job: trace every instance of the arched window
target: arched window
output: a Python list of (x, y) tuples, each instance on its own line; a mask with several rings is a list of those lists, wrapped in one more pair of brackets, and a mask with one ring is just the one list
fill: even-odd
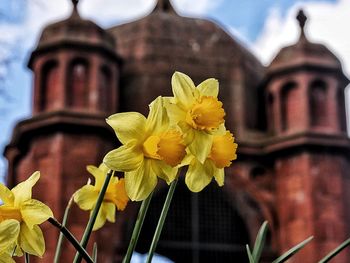
[(320, 80), (316, 80), (311, 83), (311, 84), (309, 88), (309, 101), (310, 109), (311, 125), (314, 126), (327, 126), (328, 124), (328, 120), (327, 99), (327, 89), (326, 84), (324, 81)]
[(347, 128), (346, 113), (345, 101), (344, 90), (340, 89), (338, 89), (337, 94), (337, 99), (339, 124), (340, 130), (346, 132)]
[(272, 93), (269, 93), (267, 97), (267, 107), (268, 111), (267, 112), (267, 119), (269, 130), (270, 132), (274, 131), (275, 127), (274, 114), (274, 97)]
[[(173, 197), (172, 202), (156, 252), (170, 259), (175, 262), (191, 262), (195, 263), (204, 262), (248, 262), (244, 245), (249, 244), (249, 236), (245, 224), (235, 208), (228, 200), (222, 188), (218, 187), (216, 183), (211, 184), (199, 193), (191, 193), (187, 188), (183, 182), (179, 182), (178, 186)], [(147, 253), (168, 189), (162, 189), (153, 199), (147, 214), (136, 251), (140, 253)]]
[(89, 91), (88, 86), (88, 62), (84, 59), (79, 58), (72, 61), (69, 67), (68, 72), (68, 83), (67, 88), (68, 86), (67, 98), (68, 106), (75, 108), (83, 108), (87, 106), (87, 100)]
[(100, 70), (99, 75), (99, 83), (98, 81), (99, 89), (98, 91), (99, 95), (99, 108), (104, 111), (112, 110), (113, 109), (110, 109), (111, 98), (110, 100), (111, 86), (111, 74), (110, 70), (106, 67), (102, 67)]
[(58, 86), (59, 77), (58, 72), (58, 65), (57, 61), (52, 60), (45, 63), (42, 69), (41, 86), (41, 91), (39, 105), (40, 110), (48, 110), (54, 107), (55, 98), (55, 94), (57, 90)]
[(288, 129), (294, 126), (298, 120), (298, 116), (295, 113), (295, 109), (297, 109), (299, 105), (298, 106), (297, 86), (295, 82), (289, 82), (282, 87), (281, 96), (281, 127), (283, 131)]

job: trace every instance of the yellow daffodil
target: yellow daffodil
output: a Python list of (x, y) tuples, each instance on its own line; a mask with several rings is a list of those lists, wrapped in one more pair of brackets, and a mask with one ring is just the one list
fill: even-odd
[(186, 153), (185, 148), (186, 148), (180, 131), (169, 126), (169, 121), (166, 110), (163, 105), (162, 97), (158, 97), (150, 106), (150, 111), (147, 119), (141, 114), (136, 112), (120, 113), (111, 116), (107, 119), (107, 123), (113, 128), (119, 140), (123, 145), (107, 154), (104, 159), (104, 163), (111, 169), (125, 172), (125, 183), (128, 196), (133, 200), (145, 200), (157, 184), (157, 175), (168, 183), (175, 179), (177, 170), (176, 166), (180, 164)]
[[(37, 200), (31, 198), (32, 196), (32, 188), (39, 179), (40, 177), (40, 172), (36, 172), (24, 182), (20, 183), (11, 190), (2, 184), (0, 184), (0, 197), (3, 203), (0, 207), (0, 222), (1, 226), (0, 239), (1, 244), (12, 235), (17, 235), (15, 255), (21, 256), (24, 252), (41, 257), (45, 250), (45, 243), (42, 231), (41, 230), (38, 225), (45, 221), (50, 217), (54, 217), (49, 207)], [(11, 219), (17, 221), (19, 225), (19, 232), (13, 220), (7, 221)], [(8, 224), (8, 228), (2, 230), (3, 224)]]
[(190, 162), (188, 170), (186, 175), (185, 182), (189, 189), (194, 192), (199, 192), (210, 183), (213, 177), (214, 177), (219, 186), (223, 186), (224, 182), (224, 168), (230, 166), (232, 161), (237, 158), (236, 154), (237, 144), (233, 142), (235, 141), (233, 136), (229, 131), (225, 131), (213, 136), (213, 142), (209, 153), (203, 165), (201, 162), (200, 162), (193, 156)]
[(176, 124), (180, 126), (183, 132), (186, 136), (185, 139), (191, 153), (203, 164), (211, 149), (212, 143), (212, 135), (224, 122), (225, 111), (224, 111), (222, 103), (217, 99), (218, 93), (218, 81), (212, 78), (205, 80), (196, 87), (190, 77), (180, 72), (175, 72), (172, 77), (171, 83), (174, 97), (167, 100), (168, 104), (166, 105), (168, 110), (169, 116)]
[[(126, 195), (125, 188), (125, 184), (124, 179), (118, 179), (118, 177), (112, 177), (110, 181), (107, 189), (101, 206), (94, 225), (93, 230), (97, 230), (103, 226), (106, 220), (113, 223), (115, 222), (115, 212), (116, 208), (121, 211), (124, 210), (129, 200), (128, 196)], [(95, 185), (91, 185), (90, 182), (77, 191), (74, 195), (74, 200), (82, 210), (88, 210), (92, 211), (97, 201), (98, 196), (103, 185), (106, 177), (106, 175), (109, 169), (103, 163), (99, 167), (91, 166), (93, 165), (87, 166), (87, 170), (94, 176), (95, 180)]]

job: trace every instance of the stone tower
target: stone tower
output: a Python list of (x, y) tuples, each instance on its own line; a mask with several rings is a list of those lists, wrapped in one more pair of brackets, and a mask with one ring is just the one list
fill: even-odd
[[(301, 10), (297, 17), (300, 27), (300, 36), (296, 44), (283, 48), (274, 59), (267, 69), (265, 90), (268, 119), (268, 131), (273, 139), (268, 147), (275, 158), (274, 164), (276, 185), (276, 205), (275, 209), (278, 216), (279, 229), (277, 237), (281, 252), (286, 250), (309, 236), (313, 235), (314, 239), (301, 253), (294, 257), (291, 262), (316, 262), (347, 238), (349, 231), (348, 217), (346, 213), (349, 199), (346, 193), (349, 186), (349, 163), (347, 155), (350, 145), (347, 137), (344, 98), (344, 89), (349, 82), (343, 74), (340, 62), (325, 46), (310, 42), (305, 35), (304, 28), (307, 18)], [(350, 262), (345, 253), (336, 258), (337, 262)]]
[[(7, 146), (5, 154), (9, 162), (9, 184), (14, 185), (25, 179), (35, 170), (41, 170), (41, 178), (38, 184), (34, 189), (34, 196), (50, 205), (56, 218), (60, 219), (67, 203), (73, 192), (86, 183), (88, 176), (85, 166), (89, 164), (99, 165), (105, 153), (113, 147), (116, 141), (113, 134), (104, 121), (106, 117), (118, 109), (118, 82), (120, 69), (120, 60), (114, 51), (114, 38), (101, 28), (91, 21), (82, 19), (77, 10), (77, 1), (73, 1), (73, 9), (71, 15), (65, 20), (48, 26), (43, 31), (36, 49), (32, 52), (29, 62), (29, 68), (33, 71), (34, 79), (34, 92), (33, 117), (17, 124), (11, 143)], [(77, 210), (73, 210), (71, 217), (70, 228), (79, 236), (84, 229), (88, 213), (75, 214)], [(46, 233), (46, 240), (47, 252), (44, 259), (48, 262), (53, 259), (53, 254), (57, 239), (57, 231), (50, 226)], [(64, 249), (66, 255), (73, 255), (71, 247), (67, 245), (68, 251)], [(69, 257), (64, 256), (62, 262), (70, 262)]]

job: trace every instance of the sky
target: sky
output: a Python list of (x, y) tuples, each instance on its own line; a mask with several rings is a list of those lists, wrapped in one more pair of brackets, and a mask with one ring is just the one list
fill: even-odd
[[(302, 7), (309, 18), (306, 29), (309, 40), (325, 44), (342, 61), (345, 74), (350, 77), (350, 37), (346, 26), (350, 24), (350, 0), (217, 0), (172, 0), (174, 7), (180, 15), (206, 18), (217, 22), (248, 48), (264, 65), (268, 65), (281, 47), (294, 43), (298, 36), (298, 28), (295, 18), (297, 11)], [(5, 145), (9, 142), (15, 122), (30, 116), (32, 104), (32, 74), (26, 67), (30, 53), (34, 49), (41, 31), (45, 25), (67, 17), (71, 9), (70, 0), (57, 0), (53, 1), (39, 0), (0, 0), (0, 135), (0, 151), (2, 152)], [(114, 25), (131, 21), (146, 15), (152, 10), (156, 0), (81, 0), (79, 6), (81, 16), (91, 19), (106, 28)], [(6, 174), (6, 160), (0, 157), (0, 178)]]

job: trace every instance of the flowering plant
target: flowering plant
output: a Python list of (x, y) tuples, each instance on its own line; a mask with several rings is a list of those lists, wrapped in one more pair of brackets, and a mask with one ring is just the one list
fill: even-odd
[[(94, 178), (94, 184), (90, 181), (74, 193), (67, 207), (62, 223), (58, 222), (48, 206), (32, 198), (32, 188), (40, 177), (40, 173), (36, 172), (26, 180), (10, 190), (0, 183), (0, 197), (2, 201), (0, 208), (0, 262), (14, 262), (13, 256), (25, 256), (25, 261), (29, 263), (29, 255), (42, 256), (45, 250), (45, 242), (39, 225), (47, 220), (61, 231), (54, 261), (58, 263), (63, 236), (65, 236), (77, 250), (74, 262), (79, 262), (83, 259), (87, 262), (97, 262), (97, 250), (90, 256), (86, 249), (91, 233), (103, 227), (106, 221), (115, 222), (116, 209), (121, 211), (125, 209), (129, 200), (142, 202), (125, 258), (123, 262), (127, 263), (131, 260), (153, 192), (159, 180), (163, 180), (170, 186), (149, 251), (146, 262), (151, 262), (162, 230), (179, 176), (184, 174), (187, 187), (192, 192), (200, 192), (214, 179), (219, 186), (223, 186), (225, 179), (224, 171), (236, 158), (237, 145), (232, 133), (225, 128), (225, 114), (222, 102), (218, 101), (219, 85), (217, 80), (210, 78), (195, 86), (191, 78), (181, 72), (174, 72), (171, 82), (174, 97), (158, 97), (150, 104), (148, 117), (136, 112), (117, 113), (106, 119), (107, 123), (111, 126), (122, 146), (107, 153), (99, 167), (88, 165), (87, 170)], [(90, 211), (90, 218), (80, 243), (65, 226), (72, 199), (83, 210)], [(264, 223), (259, 232), (253, 250), (247, 245), (247, 252), (250, 263), (259, 263), (266, 235), (267, 223)], [(274, 263), (284, 262), (312, 239), (310, 238), (296, 246), (274, 261)], [(319, 262), (327, 262), (349, 244), (349, 239), (338, 248)], [(123, 172), (123, 178), (117, 177), (115, 172)]]

